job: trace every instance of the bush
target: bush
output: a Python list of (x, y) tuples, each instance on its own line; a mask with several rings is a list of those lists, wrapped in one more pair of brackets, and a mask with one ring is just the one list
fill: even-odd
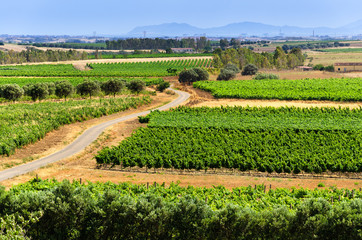
[(170, 87), (170, 83), (168, 82), (162, 82), (158, 84), (156, 90), (162, 92), (166, 89)]
[(333, 65), (329, 65), (329, 66), (324, 67), (324, 70), (330, 72), (334, 72), (334, 66)]
[(194, 70), (198, 76), (197, 79), (197, 81), (208, 80), (209, 78), (209, 74), (205, 69), (199, 68), (195, 68), (191, 69)]
[(37, 99), (41, 100), (46, 98), (49, 95), (48, 88), (47, 84), (43, 83), (37, 83), (33, 84), (30, 84), (23, 87), (25, 88), (23, 88), (26, 95), (31, 97), (33, 101), (36, 101)]
[(77, 93), (83, 96), (88, 94), (91, 99), (91, 96), (96, 94), (100, 91), (100, 87), (98, 83), (94, 81), (89, 80), (85, 80), (84, 82), (78, 85), (77, 86)]
[(258, 72), (258, 68), (255, 65), (251, 64), (247, 64), (243, 69), (242, 73), (241, 73), (243, 76), (248, 75), (254, 75)]
[(48, 89), (48, 94), (50, 95), (54, 95), (55, 93), (55, 88), (56, 88), (54, 83), (52, 82), (45, 82), (47, 83), (43, 83), (47, 85)]
[(230, 64), (225, 65), (224, 69), (226, 69), (233, 72), (237, 74), (238, 72), (239, 74), (240, 70), (235, 64), (228, 63)]
[(317, 70), (322, 71), (324, 70), (324, 66), (322, 64), (318, 64), (314, 66), (313, 69), (314, 70), (316, 70), (319, 71)]
[(5, 98), (6, 99), (11, 101), (15, 101), (19, 99), (24, 94), (24, 90), (23, 89), (18, 86), (20, 85), (14, 84), (8, 84), (3, 86), (2, 85), (1, 92), (1, 97)]
[(274, 74), (263, 73), (259, 73), (254, 77), (252, 78), (255, 80), (271, 79), (280, 79), (278, 75)]
[(127, 88), (133, 92), (139, 93), (140, 92), (145, 89), (145, 82), (139, 79), (134, 79), (136, 80), (132, 80), (127, 84)]
[(125, 86), (124, 82), (122, 80), (116, 79), (112, 79), (102, 83), (101, 86), (102, 91), (107, 95), (113, 94), (114, 98), (117, 93), (120, 93)]
[(74, 92), (74, 87), (70, 82), (66, 81), (60, 81), (55, 83), (55, 95), (59, 97), (59, 98), (63, 98), (64, 96), (65, 100), (69, 96)]
[(179, 75), (179, 82), (182, 83), (187, 83), (189, 84), (193, 82), (196, 82), (199, 76), (198, 75), (193, 69), (188, 69), (190, 70), (185, 70), (181, 71), (181, 73)]
[(234, 71), (227, 69), (222, 69), (220, 73), (217, 78), (217, 80), (230, 80), (236, 77), (236, 73)]

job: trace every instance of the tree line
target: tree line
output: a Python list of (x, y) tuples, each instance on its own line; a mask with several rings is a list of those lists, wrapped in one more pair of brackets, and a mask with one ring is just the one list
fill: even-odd
[(65, 100), (69, 97), (75, 92), (82, 96), (89, 96), (90, 98), (95, 95), (102, 91), (106, 95), (113, 95), (114, 97), (121, 92), (126, 88), (133, 92), (138, 93), (145, 89), (145, 82), (139, 79), (135, 79), (128, 82), (118, 79), (110, 79), (110, 80), (103, 82), (88, 80), (86, 80), (74, 87), (70, 82), (65, 80), (63, 81), (27, 84), (21, 88), (18, 84), (8, 84), (0, 86), (0, 97), (4, 98), (10, 101), (15, 101), (19, 100), (23, 96), (28, 96), (34, 101), (38, 100), (42, 100), (46, 98), (51, 95), (55, 95), (60, 98), (64, 98)]
[(156, 39), (146, 38), (137, 38), (121, 39), (109, 41), (109, 40), (105, 41), (108, 50), (130, 50), (151, 49), (149, 50), (156, 49), (183, 48), (193, 48), (197, 50), (211, 50), (211, 45), (210, 41), (205, 37), (198, 38), (168, 39), (154, 38)]
[(216, 49), (214, 52), (213, 65), (216, 68), (222, 68), (228, 64), (235, 64), (239, 69), (243, 69), (245, 65), (252, 64), (259, 68), (268, 69), (276, 68), (277, 69), (290, 69), (304, 64), (305, 58), (300, 48), (294, 48), (287, 53), (280, 47), (277, 47), (273, 53), (264, 52), (260, 53), (257, 53), (247, 48), (240, 48), (236, 49), (232, 48), (227, 49), (224, 51), (220, 49)]
[(54, 62), (58, 61), (77, 60), (81, 60), (88, 59), (88, 56), (86, 52), (81, 52), (73, 50), (66, 51), (58, 50), (48, 50), (44, 51), (33, 48), (28, 48), (20, 52), (12, 51), (14, 50), (6, 51), (0, 51), (0, 64), (17, 64), (33, 62)]

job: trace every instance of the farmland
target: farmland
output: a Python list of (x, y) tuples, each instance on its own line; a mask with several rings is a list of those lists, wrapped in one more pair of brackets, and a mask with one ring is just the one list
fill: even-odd
[(60, 102), (45, 102), (30, 104), (16, 104), (0, 106), (0, 129), (1, 134), (0, 141), (0, 155), (11, 155), (16, 149), (28, 144), (33, 143), (44, 137), (47, 133), (63, 125), (86, 120), (122, 111), (131, 108), (135, 108), (140, 105), (146, 104), (150, 102), (150, 97), (144, 97), (134, 98), (131, 97), (127, 98), (101, 99), (74, 101)]
[[(361, 191), (352, 191), (334, 188), (322, 190), (291, 189), (293, 190), (282, 189), (270, 190), (265, 185), (242, 187), (228, 190), (221, 186), (210, 188), (199, 188), (190, 186), (186, 188), (173, 184), (167, 187), (160, 185), (136, 185), (125, 183), (118, 184), (106, 183), (93, 183), (83, 184), (78, 181), (70, 182), (43, 181), (39, 179), (35, 179), (30, 182), (14, 187), (8, 191), (0, 189), (0, 206), (7, 206), (0, 209), (0, 217), (9, 220), (15, 215), (21, 218), (17, 221), (21, 223), (28, 236), (43, 239), (60, 238), (65, 239), (75, 235), (80, 238), (104, 239), (105, 235), (109, 238), (136, 239), (273, 239), (312, 239), (314, 235), (324, 239), (332, 238), (337, 239), (358, 239), (361, 223), (359, 219), (361, 212)], [(34, 218), (27, 224), (20, 220)]]
[[(189, 169), (203, 170), (219, 168), (233, 168), (241, 171), (256, 170), (263, 172), (275, 172), (298, 173), (302, 171), (310, 173), (319, 173), (327, 171), (338, 172), (362, 172), (361, 158), (361, 132), (362, 126), (361, 109), (334, 109), (262, 108), (230, 108), (211, 109), (206, 108), (196, 109), (181, 108), (165, 113), (153, 113), (150, 117), (150, 128), (138, 130), (133, 136), (122, 142), (118, 146), (103, 149), (96, 157), (98, 164), (104, 164), (120, 165), (124, 167), (133, 167)], [(154, 146), (158, 146), (155, 150)]]
[(297, 100), (319, 100), (342, 101), (362, 101), (362, 84), (360, 78), (334, 78), (332, 79), (315, 79), (293, 80), (261, 80), (235, 81), (202, 81), (194, 83), (194, 87), (211, 92), (214, 97), (219, 98), (261, 99)]
[(61, 77), (59, 76), (70, 77), (80, 76), (87, 77), (105, 77), (109, 76), (118, 77), (151, 77), (172, 76), (176, 74), (168, 72), (167, 69), (172, 68), (177, 70), (175, 71), (180, 71), (185, 68), (202, 67), (211, 67), (211, 59), (190, 59), (186, 60), (180, 60), (145, 62), (139, 62), (107, 63), (91, 63), (87, 66), (92, 70), (86, 71), (82, 71), (74, 68), (72, 64), (44, 65), (29, 65), (7, 66), (0, 66), (0, 76), (28, 76), (51, 77)]
[[(74, 86), (76, 86), (81, 83), (85, 80), (89, 80), (103, 82), (107, 81), (111, 79), (114, 79), (114, 77), (0, 77), (0, 85), (9, 84), (17, 84), (21, 87), (22, 87), (28, 84), (39, 83), (48, 83), (53, 82), (64, 81), (64, 80), (68, 81)], [(157, 84), (163, 81), (163, 79), (161, 78), (122, 78), (120, 79), (128, 82), (131, 80), (138, 79), (143, 81), (148, 86)]]

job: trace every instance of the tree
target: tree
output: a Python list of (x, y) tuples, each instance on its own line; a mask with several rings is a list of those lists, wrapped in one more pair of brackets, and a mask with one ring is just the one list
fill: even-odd
[(24, 90), (23, 89), (18, 86), (20, 85), (14, 84), (8, 84), (3, 86), (2, 87), (1, 92), (1, 96), (6, 99), (14, 102), (20, 98), (24, 94)]
[(217, 80), (230, 80), (236, 77), (236, 73), (233, 71), (229, 69), (224, 69), (226, 68), (222, 69), (220, 73), (217, 78)]
[(220, 47), (223, 51), (224, 50), (229, 46), (229, 43), (227, 39), (221, 39), (220, 42)]
[(191, 69), (194, 70), (198, 76), (197, 79), (197, 81), (208, 80), (209, 78), (209, 74), (205, 69), (199, 68), (195, 68)]
[(99, 84), (96, 81), (86, 80), (84, 82), (78, 85), (77, 86), (77, 93), (83, 96), (88, 94), (91, 99), (91, 96), (97, 94), (100, 90)]
[(191, 84), (189, 83), (193, 82), (197, 81), (198, 77), (198, 74), (192, 69), (188, 69), (190, 70), (184, 70), (180, 72), (179, 77), (179, 81), (180, 83), (184, 83)]
[(119, 79), (112, 79), (102, 83), (101, 86), (102, 91), (104, 91), (106, 95), (113, 94), (114, 98), (117, 93), (120, 93), (125, 86), (125, 82)]
[(258, 68), (255, 65), (251, 64), (247, 64), (243, 69), (244, 70), (240, 73), (243, 75), (254, 75), (258, 72)]
[(145, 89), (145, 82), (139, 79), (134, 79), (136, 80), (132, 80), (127, 84), (127, 88), (133, 92), (139, 93), (140, 92)]
[(235, 73), (239, 73), (240, 71), (240, 69), (234, 64), (230, 63), (226, 65), (225, 65), (224, 69), (230, 70), (231, 71)]
[(56, 82), (55, 87), (55, 92), (56, 96), (60, 97), (64, 97), (65, 99), (69, 96), (74, 92), (74, 87), (70, 82), (66, 81), (58, 81), (60, 82)]
[(49, 95), (48, 88), (47, 84), (43, 83), (34, 83), (36, 84), (27, 85), (24, 89), (25, 93), (32, 98), (33, 101), (35, 101), (38, 99), (39, 101), (46, 98)]
[(166, 48), (166, 54), (172, 54), (173, 52), (171, 48)]
[(170, 87), (170, 83), (168, 82), (162, 82), (158, 84), (156, 90), (162, 92), (166, 89)]

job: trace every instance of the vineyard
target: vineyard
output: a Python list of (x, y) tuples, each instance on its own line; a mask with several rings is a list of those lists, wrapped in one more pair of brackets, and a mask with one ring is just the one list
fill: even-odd
[[(26, 232), (26, 236), (37, 239), (227, 239), (360, 239), (362, 204), (362, 191), (332, 188), (311, 190), (303, 189), (272, 189), (263, 185), (236, 188), (229, 190), (222, 186), (212, 188), (184, 187), (173, 184), (167, 187), (159, 184), (135, 185), (127, 183), (116, 184), (110, 183), (91, 183), (46, 181), (35, 179), (29, 182), (14, 187), (7, 191), (0, 187), (0, 219), (9, 219), (15, 215), (14, 224), (5, 229), (9, 231), (16, 225)], [(27, 223), (28, 218), (33, 220)]]
[(96, 158), (98, 164), (120, 165), (122, 167), (132, 167), (190, 169), (203, 170), (225, 168), (243, 171), (255, 170), (263, 172), (292, 173), (297, 174), (301, 172), (313, 173), (332, 172), (362, 172), (362, 109), (349, 110), (345, 109), (313, 108), (309, 109), (289, 108), (235, 108), (231, 107), (210, 109), (206, 108), (186, 108), (185, 107), (162, 113), (154, 112), (149, 116), (149, 128), (141, 128), (129, 138), (121, 142), (119, 146), (104, 149), (99, 152)]
[(214, 97), (219, 98), (230, 98), (253, 99), (269, 99), (292, 100), (319, 100), (342, 101), (362, 101), (362, 80), (359, 78), (343, 78), (339, 79), (336, 78), (332, 79), (315, 79), (293, 80), (258, 80), (236, 81), (202, 81), (194, 83), (194, 87), (211, 92)]
[(108, 77), (153, 77), (172, 76), (176, 73), (171, 73), (166, 70), (171, 69), (176, 69), (180, 71), (186, 68), (201, 67), (211, 67), (212, 59), (187, 59), (189, 60), (154, 61), (150, 62), (118, 63), (109, 63), (87, 64), (92, 69), (88, 71), (82, 71), (74, 68), (74, 66), (70, 64), (46, 65), (30, 65), (8, 66), (0, 66), (0, 76), (27, 76), (50, 77)]
[[(21, 87), (22, 87), (28, 84), (41, 83), (47, 83), (60, 81), (64, 81), (64, 80), (68, 81), (74, 86), (76, 86), (81, 83), (85, 80), (89, 80), (103, 82), (107, 81), (111, 79), (114, 79), (114, 77), (66, 77), (68, 78), (62, 77), (0, 77), (0, 85), (9, 84), (17, 84)], [(127, 81), (128, 82), (132, 80), (137, 79), (141, 80), (145, 82), (146, 86), (155, 85), (160, 83), (163, 82), (163, 78), (122, 78), (121, 80)]]
[(141, 105), (150, 103), (150, 97), (142, 97), (136, 98), (128, 97), (126, 98), (105, 99), (58, 102), (45, 102), (30, 104), (15, 104), (0, 106), (0, 155), (9, 155), (13, 153), (15, 149), (37, 141), (44, 137), (47, 133), (63, 125), (87, 120), (118, 112), (124, 111), (130, 108), (135, 108)]

